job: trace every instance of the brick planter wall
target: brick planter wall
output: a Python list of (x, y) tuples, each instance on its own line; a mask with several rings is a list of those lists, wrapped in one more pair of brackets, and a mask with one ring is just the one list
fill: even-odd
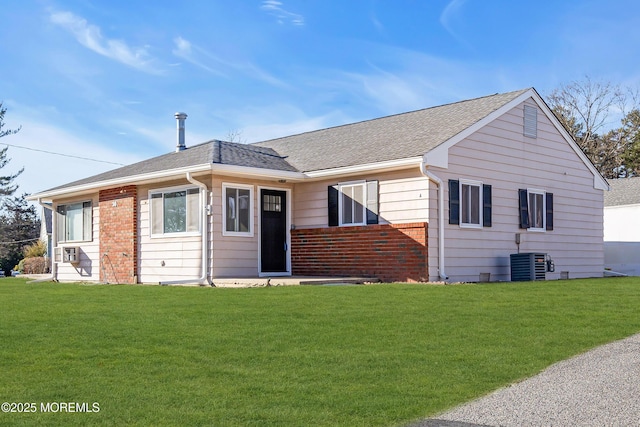
[(99, 201), (100, 233), (99, 237), (100, 247), (100, 281), (110, 283), (125, 283), (130, 284), (137, 283), (137, 221), (138, 217), (137, 200), (137, 186), (127, 186), (99, 191)]
[(427, 223), (410, 223), (406, 224), (358, 226), (350, 227), (334, 227), (315, 229), (297, 229), (291, 231), (292, 271), (293, 275), (324, 276), (360, 276), (375, 277), (383, 281), (419, 282), (428, 280), (427, 243)]

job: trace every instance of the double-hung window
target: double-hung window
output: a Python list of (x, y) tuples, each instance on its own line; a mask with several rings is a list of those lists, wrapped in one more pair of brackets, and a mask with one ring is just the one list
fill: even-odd
[(479, 182), (460, 180), (460, 210), (461, 212), (460, 225), (464, 227), (482, 227), (482, 213), (481, 203), (482, 183)]
[(151, 234), (157, 236), (190, 233), (196, 234), (200, 232), (199, 225), (200, 213), (199, 188), (170, 188), (172, 189), (155, 190), (150, 192), (151, 210), (150, 208), (151, 228)]
[(341, 183), (328, 187), (328, 220), (329, 226), (355, 226), (379, 223), (378, 206), (378, 181), (356, 181), (354, 182)]
[(520, 218), (520, 228), (527, 229), (531, 231), (538, 231), (553, 230), (553, 194), (539, 189), (519, 189), (519, 196)]
[(340, 225), (365, 225), (366, 214), (365, 199), (366, 189), (364, 181), (359, 183), (349, 184), (344, 184), (340, 185), (339, 212)]
[(465, 228), (480, 228), (492, 226), (492, 186), (479, 181), (467, 180), (464, 179), (460, 180), (449, 180), (449, 223), (458, 225)]
[(223, 184), (223, 207), (224, 211), (223, 218), (223, 235), (230, 236), (253, 236), (253, 186), (237, 184)]
[(85, 201), (70, 204), (58, 205), (56, 210), (57, 214), (57, 238), (58, 242), (65, 242), (88, 241), (92, 241), (92, 205), (91, 201)]

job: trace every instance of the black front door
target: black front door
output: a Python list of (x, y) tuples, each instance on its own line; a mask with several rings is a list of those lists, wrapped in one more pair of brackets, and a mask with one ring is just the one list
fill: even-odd
[(286, 208), (287, 204), (285, 191), (261, 189), (260, 197), (261, 205), (261, 272), (266, 273), (287, 272), (287, 229), (286, 231), (287, 219)]

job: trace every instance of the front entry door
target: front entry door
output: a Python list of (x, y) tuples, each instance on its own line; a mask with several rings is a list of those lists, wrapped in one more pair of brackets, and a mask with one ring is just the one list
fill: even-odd
[(285, 191), (261, 189), (260, 195), (261, 205), (261, 273), (287, 273), (287, 215), (286, 208), (287, 204)]

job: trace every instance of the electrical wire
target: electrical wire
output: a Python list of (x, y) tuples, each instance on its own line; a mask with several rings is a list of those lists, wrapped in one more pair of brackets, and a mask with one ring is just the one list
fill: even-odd
[(124, 166), (124, 164), (120, 163), (90, 158), (72, 155), (43, 150), (34, 148), (10, 144), (4, 142), (0, 142), (0, 145), (5, 145), (11, 147), (18, 148), (50, 154), (64, 157), (73, 158), (84, 160), (104, 163), (116, 165), (120, 166)]
[(0, 245), (7, 245), (12, 244), (23, 243), (33, 241), (40, 240), (39, 236), (38, 238), (27, 239), (23, 240), (8, 242), (0, 242)]

